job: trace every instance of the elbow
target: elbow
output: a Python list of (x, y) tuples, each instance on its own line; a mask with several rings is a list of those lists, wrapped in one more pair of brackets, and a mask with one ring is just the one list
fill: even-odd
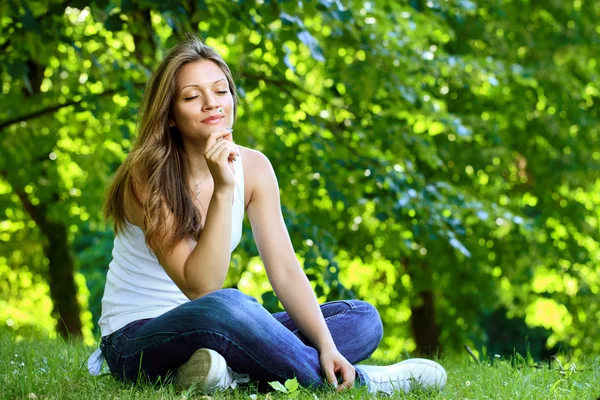
[(185, 276), (185, 270), (182, 284), (179, 286), (184, 295), (190, 300), (195, 300), (206, 295), (221, 289), (218, 283), (204, 282), (190, 282), (189, 277)]
[[(224, 283), (225, 276), (220, 276), (220, 271), (210, 272), (207, 269), (207, 273), (199, 276), (198, 271), (194, 271), (194, 269), (188, 267), (187, 263), (186, 263), (183, 270), (183, 274), (180, 287), (185, 296), (192, 300), (194, 300), (221, 289)], [(228, 270), (225, 267), (225, 272)]]
[(189, 300), (195, 300), (205, 296), (216, 291), (221, 289), (220, 288), (205, 288), (199, 289), (201, 288), (190, 289), (183, 292)]

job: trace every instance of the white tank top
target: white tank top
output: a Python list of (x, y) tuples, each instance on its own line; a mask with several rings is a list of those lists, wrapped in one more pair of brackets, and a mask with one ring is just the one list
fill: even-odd
[[(127, 222), (124, 231), (115, 236), (112, 254), (113, 258), (109, 266), (104, 293), (102, 300), (102, 315), (99, 321), (102, 336), (106, 336), (116, 331), (131, 322), (141, 319), (154, 318), (190, 300), (186, 297), (166, 273), (156, 258), (147, 247), (142, 228)], [(232, 234), (230, 244), (230, 252), (234, 250), (240, 242), (244, 215), (244, 175), (240, 155), (235, 162), (235, 185), (232, 210)]]

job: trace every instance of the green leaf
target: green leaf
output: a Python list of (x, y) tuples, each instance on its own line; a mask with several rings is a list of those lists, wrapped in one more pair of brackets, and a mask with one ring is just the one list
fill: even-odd
[(292, 379), (290, 379), (286, 380), (285, 385), (285, 386), (290, 392), (294, 392), (297, 390), (299, 386), (298, 382), (296, 378)]
[(269, 385), (275, 389), (277, 391), (288, 393), (288, 389), (278, 381), (273, 381), (275, 382), (269, 382)]
[(420, 134), (426, 131), (427, 130), (427, 126), (425, 121), (421, 119), (420, 119), (414, 124), (413, 128), (413, 132), (416, 134)]
[(430, 136), (434, 136), (439, 134), (445, 131), (445, 125), (437, 121), (434, 121), (429, 127), (429, 134)]

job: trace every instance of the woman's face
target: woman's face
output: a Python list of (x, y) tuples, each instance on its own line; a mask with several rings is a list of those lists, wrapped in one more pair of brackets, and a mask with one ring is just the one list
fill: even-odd
[[(225, 74), (217, 64), (209, 60), (201, 60), (183, 65), (178, 73), (176, 80), (176, 91), (172, 102), (173, 122), (186, 140), (206, 140), (211, 132), (233, 127), (233, 98)], [(217, 119), (212, 121), (206, 119), (213, 116), (221, 116)], [(219, 114), (219, 108), (224, 109)]]

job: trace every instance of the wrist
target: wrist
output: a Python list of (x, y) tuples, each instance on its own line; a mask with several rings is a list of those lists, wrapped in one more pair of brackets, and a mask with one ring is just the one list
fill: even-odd
[(324, 353), (332, 351), (337, 351), (337, 348), (335, 344), (332, 339), (317, 344), (315, 347), (318, 349), (319, 353)]
[(213, 197), (221, 198), (226, 199), (229, 197), (233, 196), (233, 194), (235, 186), (230, 187), (226, 186), (215, 186), (213, 193)]

